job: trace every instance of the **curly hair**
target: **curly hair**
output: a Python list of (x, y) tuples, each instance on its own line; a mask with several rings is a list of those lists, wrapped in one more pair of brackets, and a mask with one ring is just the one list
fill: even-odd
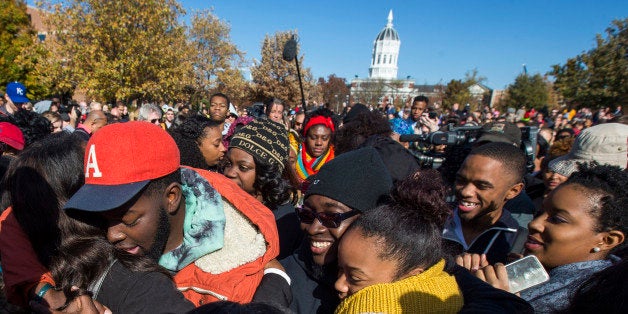
[(264, 205), (272, 209), (274, 209), (290, 200), (291, 196), (297, 193), (287, 179), (284, 178), (277, 164), (272, 164), (265, 162), (254, 156), (252, 156), (255, 163), (255, 181), (253, 185), (254, 188), (261, 193)]
[(211, 168), (206, 162), (200, 150), (199, 145), (200, 141), (208, 135), (206, 129), (207, 128), (219, 128), (221, 124), (206, 117), (198, 115), (194, 115), (184, 120), (182, 124), (176, 127), (171, 131), (171, 135), (173, 138), (180, 151), (181, 160), (181, 164), (192, 167), (202, 169), (209, 169)]
[[(593, 218), (597, 219), (595, 232), (603, 232), (613, 230), (622, 231), (624, 235), (628, 234), (627, 221), (628, 223), (628, 212), (626, 208), (628, 205), (628, 173), (616, 166), (604, 165), (599, 165), (595, 163), (589, 164), (580, 164), (578, 171), (573, 173), (561, 186), (573, 185), (577, 185), (584, 188), (582, 192), (590, 198), (595, 200), (591, 209), (590, 213)], [(622, 244), (614, 249), (618, 249), (626, 244)]]
[(377, 238), (382, 245), (379, 258), (386, 260), (393, 260), (398, 262), (398, 268), (396, 272), (396, 278), (400, 278), (416, 267), (430, 268), (446, 255), (442, 246), (441, 235), (445, 221), (451, 214), (451, 209), (445, 201), (446, 189), (437, 171), (432, 169), (418, 171), (396, 184), (391, 193), (392, 201), (387, 204), (366, 212), (350, 225), (349, 230), (357, 229), (363, 236), (370, 238)]
[(336, 156), (356, 149), (372, 135), (390, 136), (392, 132), (391, 126), (385, 117), (376, 112), (366, 111), (360, 113), (353, 119), (340, 127), (336, 132), (334, 142), (335, 152)]
[(19, 110), (12, 116), (0, 119), (0, 121), (4, 121), (9, 122), (17, 126), (22, 131), (25, 142), (25, 148), (51, 134), (52, 130), (52, 124), (48, 119), (34, 112), (25, 110)]

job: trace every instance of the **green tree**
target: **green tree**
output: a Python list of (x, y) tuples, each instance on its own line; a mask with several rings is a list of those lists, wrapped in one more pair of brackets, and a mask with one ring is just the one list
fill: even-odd
[(555, 77), (554, 87), (564, 98), (567, 103), (577, 106), (595, 107), (600, 106), (610, 106), (618, 104), (624, 104), (628, 102), (628, 18), (618, 20), (614, 20), (609, 28), (605, 30), (606, 36), (600, 34), (596, 35), (596, 47), (567, 60), (565, 64), (553, 65), (551, 70), (548, 74)]
[(442, 98), (444, 108), (451, 108), (453, 104), (457, 103), (463, 106), (468, 103), (476, 106), (480, 104), (477, 99), (473, 97), (469, 89), (472, 86), (476, 84), (481, 84), (487, 79), (484, 77), (479, 75), (478, 69), (474, 69), (465, 73), (465, 79), (453, 79), (445, 86)]
[(47, 75), (56, 79), (58, 88), (80, 89), (85, 91), (89, 97), (104, 100), (120, 99), (124, 100), (137, 99), (152, 101), (182, 99), (189, 83), (192, 66), (186, 53), (185, 27), (178, 21), (184, 11), (176, 0), (113, 0), (109, 1), (89, 0), (64, 0), (49, 3), (45, 6), (51, 13), (48, 22), (50, 29), (57, 30), (56, 36), (51, 36), (50, 44), (54, 53), (53, 62), (57, 62), (58, 66), (52, 66)]
[(517, 108), (524, 105), (527, 108), (540, 108), (547, 105), (549, 97), (548, 88), (548, 84), (544, 77), (537, 73), (537, 74), (531, 76), (526, 73), (522, 73), (516, 78), (514, 83), (508, 86), (507, 91), (507, 96), (505, 102), (506, 106), (514, 107)]
[(220, 92), (228, 94), (234, 103), (239, 104), (247, 99), (248, 87), (240, 69), (244, 63), (244, 54), (231, 42), (230, 33), (230, 26), (225, 22), (221, 20), (209, 10), (202, 10), (194, 13), (191, 19), (191, 24), (187, 32), (190, 48), (190, 56), (194, 70), (192, 86), (193, 93), (191, 101), (195, 104), (199, 99), (207, 98), (211, 93)]
[(25, 1), (19, 0), (4, 0), (0, 2), (0, 86), (4, 86), (11, 81), (19, 81), (23, 83), (27, 86), (29, 93), (29, 97), (36, 99), (44, 96), (48, 93), (48, 89), (36, 79), (31, 72), (34, 66), (42, 57), (46, 52), (36, 41), (36, 34), (30, 23), (30, 19), (27, 13)]
[[(261, 101), (271, 98), (278, 98), (282, 100), (290, 106), (301, 105), (301, 98), (296, 67), (295, 62), (286, 62), (282, 57), (284, 45), (293, 35), (297, 35), (295, 31), (288, 31), (284, 32), (278, 32), (273, 35), (266, 35), (262, 43), (261, 56), (261, 61), (256, 61), (251, 70), (253, 81), (254, 100)], [(306, 99), (310, 99), (310, 94), (315, 93), (309, 68), (304, 67), (304, 57), (302, 53), (297, 53), (303, 84), (304, 91)], [(300, 51), (298, 43), (297, 44), (297, 52)]]

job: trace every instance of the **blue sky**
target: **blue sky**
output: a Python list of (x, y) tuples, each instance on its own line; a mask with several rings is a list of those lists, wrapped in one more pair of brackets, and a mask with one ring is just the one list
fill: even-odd
[(295, 29), (299, 32), (301, 52), (306, 57), (302, 66), (309, 67), (316, 78), (332, 74), (349, 79), (355, 76), (367, 77), (373, 41), (385, 24), (389, 9), (393, 9), (394, 25), (401, 39), (398, 78), (404, 78), (409, 75), (419, 84), (434, 84), (464, 77), (464, 73), (475, 68), (487, 79), (486, 83), (490, 88), (503, 89), (522, 71), (522, 64), (526, 64), (529, 73), (546, 73), (552, 64), (563, 63), (569, 58), (594, 47), (596, 33), (602, 33), (614, 19), (628, 17), (628, 1), (550, 1), (479, 0), (475, 1), (332, 1), (324, 0), (314, 1), (198, 0), (181, 0), (188, 13), (194, 9), (213, 8), (216, 15), (230, 24), (232, 41), (243, 51), (248, 59), (259, 59), (262, 40), (266, 34)]

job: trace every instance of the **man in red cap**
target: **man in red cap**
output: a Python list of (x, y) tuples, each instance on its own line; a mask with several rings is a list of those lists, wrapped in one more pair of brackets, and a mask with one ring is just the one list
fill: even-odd
[(266, 265), (278, 255), (279, 247), (276, 225), (272, 213), (257, 200), (243, 191), (233, 182), (220, 174), (186, 167), (180, 167), (179, 151), (173, 139), (159, 126), (144, 122), (128, 122), (105, 126), (92, 136), (87, 144), (84, 162), (85, 168), (85, 185), (66, 203), (65, 208), (69, 215), (77, 211), (88, 212), (106, 220), (106, 236), (117, 248), (133, 254), (143, 254), (158, 260), (159, 264), (172, 272), (177, 286), (187, 298), (197, 306), (219, 300), (250, 302), (265, 273), (276, 279), (287, 278), (284, 272), (273, 268), (265, 271)]

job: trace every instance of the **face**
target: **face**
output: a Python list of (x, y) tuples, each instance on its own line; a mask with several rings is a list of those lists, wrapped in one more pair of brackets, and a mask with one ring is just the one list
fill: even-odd
[(226, 177), (232, 180), (246, 192), (253, 196), (257, 197), (259, 193), (254, 187), (256, 176), (255, 163), (252, 155), (241, 149), (233, 147), (228, 150), (226, 157), (226, 164), (223, 173)]
[(308, 154), (313, 157), (318, 157), (324, 154), (328, 149), (330, 144), (332, 131), (323, 125), (314, 125), (308, 129), (305, 141)]
[(553, 190), (568, 179), (568, 177), (562, 175), (548, 169), (543, 173), (543, 177), (545, 185), (548, 191), (552, 191)]
[(496, 221), (501, 215), (503, 206), (506, 201), (516, 196), (522, 187), (522, 183), (515, 184), (504, 167), (501, 162), (485, 156), (477, 155), (471, 155), (466, 158), (456, 176), (455, 185), (455, 189), (456, 197), (458, 202), (457, 207), (459, 216), (461, 220), (468, 222), (480, 219), (490, 219)]
[(165, 113), (165, 117), (166, 121), (171, 122), (174, 120), (175, 116), (174, 112), (170, 110), (169, 110)]
[(381, 283), (390, 283), (396, 281), (396, 276), (398, 269), (398, 262), (391, 260), (384, 260), (380, 258), (381, 251), (379, 248), (385, 245), (379, 238), (369, 237), (365, 237), (360, 233), (360, 229), (352, 229), (343, 236), (338, 247), (338, 260), (339, 276), (335, 284), (335, 287), (341, 299), (345, 298), (368, 286)]
[(57, 120), (53, 122), (52, 123), (52, 133), (57, 133), (62, 131), (63, 123), (63, 121), (61, 120)]
[(158, 125), (160, 124), (160, 117), (159, 113), (155, 112), (151, 112), (148, 117), (148, 122)]
[(283, 105), (279, 104), (273, 104), (268, 115), (268, 118), (274, 122), (283, 123)]
[[(313, 261), (318, 265), (324, 265), (337, 262), (338, 243), (346, 229), (359, 215), (344, 219), (338, 228), (328, 228), (322, 225), (318, 219), (314, 219), (311, 224), (301, 223), (301, 228), (305, 233), (313, 257)], [(339, 202), (327, 197), (319, 195), (310, 195), (304, 202), (304, 208), (317, 213), (346, 213), (351, 211), (352, 209), (345, 205)]]
[(219, 122), (224, 122), (226, 118), (228, 111), (229, 105), (226, 98), (219, 96), (215, 96), (210, 99), (209, 113), (212, 120)]
[(203, 132), (205, 136), (199, 139), (198, 144), (201, 152), (206, 163), (211, 167), (216, 166), (220, 160), (224, 157), (226, 150), (222, 142), (222, 135), (219, 127), (206, 127)]
[(104, 114), (101, 116), (99, 116), (95, 119), (94, 120), (91, 126), (91, 132), (93, 133), (95, 132), (106, 125), (107, 124), (107, 120), (105, 115)]
[(526, 253), (534, 254), (547, 269), (571, 263), (592, 260), (600, 258), (598, 254), (592, 254), (592, 249), (598, 246), (603, 240), (603, 234), (594, 231), (596, 220), (590, 213), (595, 203), (599, 202), (599, 198), (591, 199), (584, 187), (574, 184), (570, 184), (561, 186), (550, 193), (543, 203), (543, 213), (530, 222), (528, 226), (530, 234), (525, 245)]
[(426, 102), (422, 101), (416, 101), (418, 102), (414, 102), (411, 108), (411, 116), (414, 121), (418, 121), (420, 117), (421, 117), (427, 106)]
[(305, 115), (303, 114), (299, 114), (295, 115), (294, 125), (294, 129), (299, 132), (303, 129), (303, 124), (305, 117)]
[(160, 194), (150, 195), (142, 193), (135, 201), (113, 210), (101, 213), (107, 222), (107, 240), (119, 249), (126, 251), (132, 254), (146, 255), (156, 260), (164, 253), (170, 234), (170, 225), (166, 211), (162, 206)]

